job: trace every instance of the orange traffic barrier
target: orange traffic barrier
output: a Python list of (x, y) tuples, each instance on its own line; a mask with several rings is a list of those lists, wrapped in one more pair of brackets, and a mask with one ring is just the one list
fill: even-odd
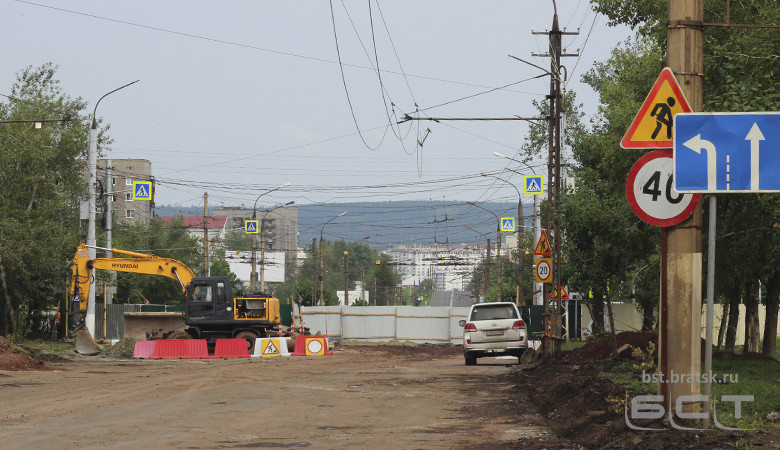
[(209, 356), (207, 342), (205, 339), (185, 339), (187, 350), (185, 356), (182, 358), (189, 359), (208, 359), (212, 357)]
[(328, 350), (327, 338), (324, 336), (306, 336), (298, 335), (296, 338), (294, 351), (291, 356), (308, 356), (329, 355), (334, 354)]
[(247, 343), (246, 339), (217, 339), (213, 358), (249, 358)]
[(152, 354), (149, 358), (152, 359), (179, 359), (184, 358), (187, 354), (187, 347), (186, 340), (182, 339), (163, 339), (155, 341), (154, 350)]
[(147, 359), (151, 357), (154, 352), (155, 346), (155, 341), (136, 341), (135, 343), (133, 357), (141, 359)]

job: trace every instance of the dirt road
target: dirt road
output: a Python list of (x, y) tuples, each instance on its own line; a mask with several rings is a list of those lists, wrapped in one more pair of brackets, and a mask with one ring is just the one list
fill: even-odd
[(517, 389), (512, 373), (517, 371), (516, 359), (480, 359), (478, 366), (465, 366), (458, 346), (345, 346), (331, 356), (258, 358), (234, 360), (102, 360), (94, 357), (47, 363), (54, 371), (0, 371), (0, 440), (2, 448), (265, 448), (443, 448), (514, 447), (521, 443), (560, 441), (546, 427), (533, 425), (544, 421), (524, 411), (525, 394)]

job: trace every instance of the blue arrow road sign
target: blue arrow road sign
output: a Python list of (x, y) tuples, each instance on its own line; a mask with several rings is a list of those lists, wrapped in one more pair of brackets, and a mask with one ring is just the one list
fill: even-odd
[(674, 116), (674, 173), (675, 189), (679, 192), (721, 193), (726, 192), (780, 192), (780, 112), (752, 112), (748, 113), (681, 113)]

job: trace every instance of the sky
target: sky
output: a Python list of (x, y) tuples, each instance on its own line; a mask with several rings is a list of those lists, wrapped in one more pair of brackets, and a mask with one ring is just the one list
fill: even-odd
[[(492, 155), (496, 152), (515, 157), (529, 127), (524, 121), (410, 121), (398, 124), (403, 116), (451, 118), (536, 117), (532, 101), (544, 101), (550, 79), (540, 70), (509, 55), (549, 69), (549, 58), (531, 55), (547, 51), (548, 36), (531, 34), (552, 27), (553, 0), (477, 1), (439, 0), (413, 1), (188, 1), (0, 0), (0, 34), (5, 42), (0, 73), (0, 94), (9, 94), (17, 73), (27, 67), (54, 62), (64, 94), (87, 101), (89, 115), (101, 96), (132, 81), (139, 81), (102, 99), (97, 110), (114, 141), (105, 157), (149, 159), (153, 166), (156, 205), (198, 206), (207, 192), (209, 206), (268, 207), (293, 201), (298, 205), (343, 202), (408, 200), (469, 201), (517, 201), (517, 189), (523, 190), (519, 173), (531, 173), (529, 168)], [(631, 35), (630, 29), (608, 27), (606, 17), (595, 14), (586, 0), (557, 0), (560, 26), (580, 35), (563, 36), (565, 53), (579, 53), (579, 57), (562, 58), (568, 72), (567, 88), (574, 90), (590, 118), (597, 111), (597, 96), (579, 78)], [(538, 173), (546, 173), (546, 163), (540, 159), (530, 164)], [(510, 184), (479, 174), (496, 173)]]

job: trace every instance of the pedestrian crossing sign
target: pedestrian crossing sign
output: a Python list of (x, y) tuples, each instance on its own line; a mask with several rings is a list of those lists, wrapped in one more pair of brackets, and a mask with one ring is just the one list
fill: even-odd
[(246, 220), (245, 223), (245, 234), (255, 234), (259, 233), (258, 229), (258, 225), (259, 221), (254, 219), (252, 220)]
[(508, 232), (510, 232), (515, 231), (515, 219), (516, 218), (512, 217), (501, 218), (501, 231)]
[(536, 174), (532, 175), (524, 175), (524, 194), (537, 195), (543, 194), (544, 188), (543, 179), (543, 175)]
[(133, 189), (132, 200), (152, 200), (152, 185), (151, 181), (133, 181)]

